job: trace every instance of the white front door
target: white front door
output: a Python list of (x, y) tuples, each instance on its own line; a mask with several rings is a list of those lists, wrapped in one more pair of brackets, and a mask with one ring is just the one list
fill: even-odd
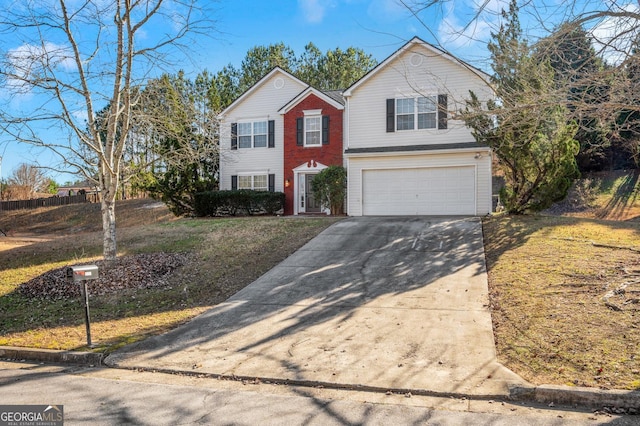
[(299, 174), (299, 179), (298, 186), (299, 190), (298, 201), (298, 212), (303, 213), (321, 213), (321, 205), (314, 195), (312, 187), (312, 181), (316, 174), (313, 174)]

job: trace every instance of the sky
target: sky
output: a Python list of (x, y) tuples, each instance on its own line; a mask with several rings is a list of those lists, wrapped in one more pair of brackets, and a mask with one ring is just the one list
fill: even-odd
[[(490, 71), (486, 45), (492, 31), (498, 29), (500, 9), (508, 6), (508, 0), (459, 0), (443, 1), (437, 6), (413, 15), (404, 4), (414, 4), (417, 0), (217, 0), (202, 0), (211, 7), (210, 19), (214, 22), (214, 29), (207, 35), (196, 39), (186, 57), (175, 51), (175, 69), (162, 71), (176, 72), (182, 68), (191, 78), (204, 69), (214, 73), (229, 64), (239, 67), (248, 50), (255, 46), (282, 42), (292, 48), (299, 57), (307, 43), (312, 42), (323, 52), (338, 48), (345, 49), (351, 46), (360, 48), (380, 62), (390, 55), (412, 38), (417, 36), (448, 51), (463, 60), (485, 71)], [(0, 135), (0, 179), (7, 179), (20, 163), (54, 164), (59, 161), (49, 152), (35, 150)], [(562, 7), (563, 0), (535, 0), (539, 2), (547, 2), (545, 7), (550, 17), (555, 16), (555, 8)], [(75, 180), (74, 176), (47, 172), (58, 183)], [(28, 108), (33, 99), (26, 97), (11, 100), (13, 105)], [(150, 33), (164, 31), (167, 23), (157, 21), (154, 27), (146, 29)], [(476, 20), (473, 25), (465, 26), (478, 10), (480, 4), (483, 8), (482, 19)], [(13, 45), (5, 38), (4, 49), (19, 49)], [(6, 6), (10, 0), (0, 0), (0, 7)]]
[[(486, 67), (487, 56), (485, 47), (488, 31), (478, 41), (463, 37), (453, 38), (449, 34), (472, 8), (468, 6), (473, 0), (452, 3), (445, 8), (438, 8), (423, 14), (417, 19), (399, 0), (219, 0), (215, 2), (206, 0), (212, 13), (208, 16), (214, 23), (214, 30), (207, 36), (199, 37), (188, 53), (188, 58), (178, 58), (175, 72), (182, 68), (191, 78), (204, 69), (215, 73), (229, 64), (239, 67), (248, 50), (255, 46), (272, 44), (281, 42), (291, 47), (298, 56), (304, 51), (305, 45), (312, 41), (322, 52), (338, 48), (345, 49), (351, 46), (357, 47), (372, 55), (377, 61), (382, 61), (414, 36), (418, 36), (426, 41), (436, 44), (442, 41), (444, 47), (449, 48), (463, 59), (479, 67)], [(60, 162), (51, 152), (18, 143), (0, 135), (0, 178), (7, 179), (21, 163), (49, 165)], [(75, 180), (75, 176), (47, 171), (46, 173), (60, 184)], [(11, 100), (13, 105), (25, 108), (35, 100), (25, 97)], [(164, 31), (164, 25), (157, 25), (147, 31)], [(5, 49), (16, 49), (20, 47), (4, 43)], [(503, 0), (492, 0), (487, 3), (493, 6)], [(57, 41), (51, 40), (52, 46), (58, 46)], [(53, 138), (55, 133), (47, 130)]]

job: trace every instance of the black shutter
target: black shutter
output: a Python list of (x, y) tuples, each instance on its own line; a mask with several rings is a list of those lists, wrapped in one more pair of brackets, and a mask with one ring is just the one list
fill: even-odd
[(448, 99), (446, 94), (438, 95), (438, 129), (447, 129), (448, 113)]
[(275, 192), (275, 174), (268, 174), (268, 191), (271, 192)]
[(296, 144), (299, 146), (303, 146), (304, 142), (304, 118), (297, 118), (296, 121)]
[(275, 146), (275, 121), (273, 120), (269, 120), (268, 123), (268, 147), (270, 148), (274, 148)]
[(327, 115), (323, 116), (322, 117), (322, 145), (329, 145), (329, 127), (330, 117)]
[(238, 184), (238, 176), (236, 175), (232, 175), (231, 178), (231, 190), (237, 190)]
[(231, 150), (237, 150), (238, 146), (237, 126), (237, 123), (232, 123), (231, 126)]
[(395, 130), (395, 99), (387, 99), (386, 102), (386, 115), (387, 119), (386, 126), (386, 131), (389, 132), (394, 132)]

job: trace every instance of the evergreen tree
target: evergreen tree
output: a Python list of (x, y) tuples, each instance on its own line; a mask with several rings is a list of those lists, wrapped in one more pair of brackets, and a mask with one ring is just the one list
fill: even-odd
[(143, 93), (143, 99), (140, 103), (144, 108), (136, 113), (140, 126), (145, 128), (153, 142), (151, 146), (157, 160), (150, 175), (141, 176), (147, 190), (164, 201), (175, 215), (191, 214), (193, 210), (195, 193), (204, 191), (217, 189), (217, 180), (219, 160), (219, 149), (217, 111), (211, 98), (213, 80), (206, 71), (197, 76), (194, 82), (188, 79), (181, 73), (175, 76), (165, 75), (158, 79), (150, 81)]
[(604, 169), (610, 163), (611, 145), (607, 134), (609, 127), (593, 111), (598, 105), (606, 99), (608, 89), (601, 78), (602, 71), (605, 65), (601, 59), (597, 57), (591, 38), (583, 28), (572, 23), (564, 23), (552, 34), (538, 42), (535, 48), (535, 55), (542, 61), (548, 61), (554, 71), (554, 79), (557, 90), (566, 92), (566, 104), (570, 121), (574, 121), (579, 125), (575, 138), (580, 144), (580, 151), (577, 157), (577, 162), (581, 170), (586, 171)]
[(576, 124), (567, 124), (566, 111), (561, 105), (561, 98), (555, 89), (553, 69), (548, 61), (541, 61), (533, 56), (527, 42), (522, 36), (516, 2), (512, 0), (508, 11), (502, 11), (504, 22), (497, 34), (492, 34), (493, 39), (489, 44), (494, 72), (491, 79), (498, 101), (483, 105), (473, 92), (463, 115), (466, 123), (470, 126), (477, 141), (489, 145), (497, 157), (499, 166), (505, 177), (505, 186), (501, 192), (501, 199), (508, 213), (518, 214), (544, 209), (565, 197), (573, 179), (578, 176), (575, 156), (578, 152), (579, 144), (573, 138), (577, 130)]

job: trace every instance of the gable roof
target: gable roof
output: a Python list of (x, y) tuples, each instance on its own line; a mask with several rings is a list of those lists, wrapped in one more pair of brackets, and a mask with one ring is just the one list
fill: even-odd
[(480, 78), (485, 79), (489, 79), (489, 75), (483, 71), (455, 57), (443, 50), (426, 42), (418, 37), (415, 37), (408, 42), (384, 60), (344, 91), (342, 95), (345, 97), (351, 96), (353, 91), (373, 77), (397, 58), (415, 46), (419, 45), (432, 52), (436, 55), (449, 61), (460, 67), (464, 68), (475, 74)]
[(291, 79), (296, 82), (305, 87), (308, 85), (290, 73), (277, 66), (264, 76), (237, 98), (219, 114), (223, 116), (227, 114), (262, 86), (272, 77), (276, 74), (281, 74)]
[[(311, 86), (309, 86), (297, 95), (290, 101), (283, 106), (278, 112), (282, 114), (286, 114), (301, 101), (311, 94), (316, 96), (334, 107), (339, 110), (344, 110), (344, 99), (339, 95), (340, 91), (323, 92)], [(337, 96), (332, 92), (336, 92), (339, 94)]]

